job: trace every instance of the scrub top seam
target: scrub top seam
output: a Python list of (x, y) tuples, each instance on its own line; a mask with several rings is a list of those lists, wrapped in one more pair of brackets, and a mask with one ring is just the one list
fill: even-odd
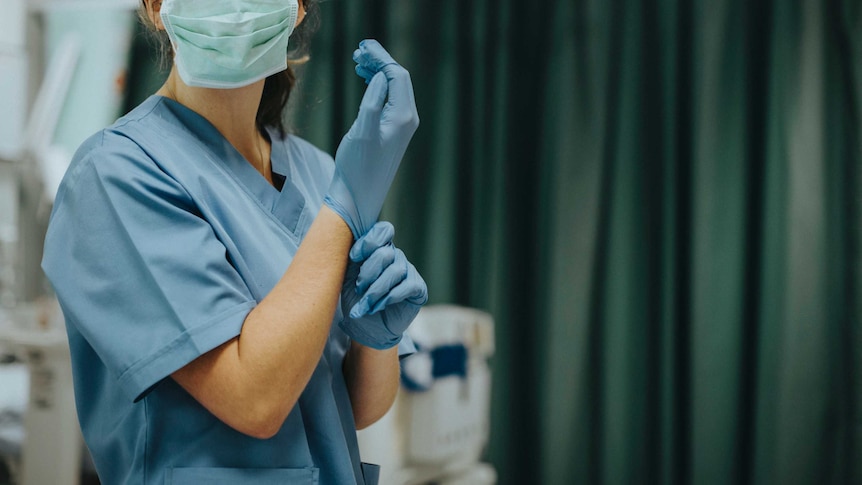
[[(183, 183), (173, 175), (164, 169), (156, 160), (147, 149), (136, 140), (124, 132), (114, 131), (113, 134), (122, 139), (126, 140), (138, 149), (143, 157), (162, 174), (173, 182), (185, 195), (189, 203), (200, 211), (200, 203)], [(86, 158), (93, 169), (97, 174), (100, 168), (92, 161), (95, 150), (91, 150), (86, 154)], [(210, 225), (212, 224), (203, 216), (202, 210), (200, 214), (193, 214)], [(84, 169), (80, 169), (76, 171), (79, 172)], [(104, 147), (103, 143), (100, 148)]]
[[(253, 203), (263, 210), (267, 218), (276, 224), (277, 228), (286, 234), (290, 239), (298, 245), (302, 239), (296, 234), (288, 229), (273, 213), (273, 208), (267, 208), (253, 192), (233, 173), (220, 164), (212, 161), (219, 158), (205, 144), (201, 144), (204, 148), (209, 156), (208, 158), (211, 164), (217, 168), (222, 174), (228, 176)], [(284, 195), (279, 192), (278, 196)], [(195, 201), (197, 205), (200, 202)], [(186, 187), (182, 187), (187, 191)]]
[[(153, 97), (158, 98), (147, 110), (140, 113), (136, 113), (136, 117), (128, 117), (128, 115), (121, 118), (111, 126), (102, 130), (102, 133), (109, 131), (114, 133), (121, 134), (119, 129), (134, 122), (140, 122), (145, 118), (153, 114), (155, 110), (163, 101), (164, 97), (159, 95), (153, 95)], [(100, 142), (102, 146), (104, 143), (104, 136)]]
[[(150, 387), (159, 381), (151, 382), (140, 390), (134, 385), (136, 380), (135, 377), (150, 364), (158, 360), (158, 358), (171, 351), (187, 343), (194, 343), (192, 337), (225, 322), (231, 317), (244, 311), (249, 311), (256, 306), (257, 302), (253, 300), (236, 305), (220, 313), (204, 323), (193, 327), (186, 330), (158, 350), (140, 359), (133, 363), (124, 371), (118, 376), (117, 380), (123, 387), (127, 387), (131, 383), (135, 388), (135, 396), (136, 398)], [(203, 355), (201, 352), (198, 356)]]
[[(275, 223), (279, 230), (285, 233), (294, 242), (298, 245), (301, 243), (301, 238), (296, 234), (288, 229), (273, 213), (273, 208), (268, 208), (248, 189), (244, 183), (228, 170), (216, 163), (212, 163), (223, 173), (230, 177), (240, 188), (246, 196), (263, 211), (268, 219)], [(208, 151), (208, 152), (213, 158), (215, 155)]]
[[(216, 154), (205, 143), (200, 144), (209, 156), (209, 162), (214, 166), (223, 174), (228, 176), (245, 194), (252, 202), (262, 209), (268, 218), (298, 246), (302, 238), (297, 234), (286, 227), (284, 223), (273, 213), (274, 207), (267, 207), (236, 174), (221, 164), (212, 161), (221, 158)], [(195, 116), (199, 117), (211, 125), (211, 123), (198, 113), (179, 102), (159, 95), (155, 95), (158, 99), (152, 109), (146, 113), (142, 115), (136, 120), (143, 125), (143, 119), (147, 116), (153, 115), (153, 112), (158, 104), (163, 104), (167, 105), (166, 100), (179, 105), (184, 109), (192, 112)], [(287, 136), (277, 138), (273, 138), (272, 134), (268, 132), (270, 139), (270, 144), (274, 144), (273, 139), (277, 139), (279, 143), (283, 143), (287, 140)], [(233, 146), (228, 143), (233, 151), (246, 163), (249, 163)], [(276, 205), (283, 194), (281, 191), (276, 191)], [(221, 133), (213, 127), (218, 135), (222, 140), (227, 141)], [(306, 201), (307, 197), (299, 191)], [(166, 109), (171, 111), (171, 107), (167, 106)], [(287, 160), (288, 168), (291, 161)], [(275, 191), (275, 187), (269, 186)], [(187, 192), (189, 191), (184, 187)]]
[(303, 238), (307, 232), (308, 228), (310, 228), (310, 224), (307, 224), (307, 220), (310, 216), (307, 210), (307, 204), (302, 210), (300, 217), (297, 223), (297, 228), (302, 228)]

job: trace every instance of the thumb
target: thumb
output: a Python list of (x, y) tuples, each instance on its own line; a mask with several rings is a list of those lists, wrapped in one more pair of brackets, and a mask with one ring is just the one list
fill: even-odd
[(349, 253), (351, 261), (359, 263), (364, 262), (374, 251), (391, 243), (395, 233), (394, 226), (390, 223), (386, 221), (381, 221), (374, 224), (371, 229), (354, 244)]
[(378, 73), (372, 79), (367, 88), (362, 100), (357, 118), (350, 130), (348, 134), (351, 138), (368, 138), (379, 133), (380, 120), (382, 111), (388, 94), (388, 83), (386, 77), (382, 73)]

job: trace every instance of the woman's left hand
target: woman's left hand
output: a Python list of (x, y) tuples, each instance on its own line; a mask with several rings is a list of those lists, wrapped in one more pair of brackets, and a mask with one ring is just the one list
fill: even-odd
[(380, 350), (390, 348), (398, 344), (403, 334), (428, 299), (427, 287), (422, 277), (400, 249), (396, 248), (392, 242), (395, 228), (389, 222), (378, 222), (354, 244), (350, 252), (350, 259), (342, 291), (342, 305), (345, 315), (340, 325), (343, 331), (360, 344)]

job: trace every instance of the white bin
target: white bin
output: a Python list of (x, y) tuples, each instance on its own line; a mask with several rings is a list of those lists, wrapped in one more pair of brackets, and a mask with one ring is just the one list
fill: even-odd
[(477, 485), (496, 483), (495, 469), (479, 461), (489, 438), (490, 390), (491, 378), (487, 360), (494, 352), (493, 321), (490, 315), (478, 310), (448, 305), (439, 305), (423, 308), (407, 332), (421, 351), (403, 361), (403, 380), (408, 386), (403, 386), (392, 409), (380, 422), (359, 433), (362, 460), (381, 465), (381, 484), (406, 485), (432, 482), (443, 484), (470, 483)]

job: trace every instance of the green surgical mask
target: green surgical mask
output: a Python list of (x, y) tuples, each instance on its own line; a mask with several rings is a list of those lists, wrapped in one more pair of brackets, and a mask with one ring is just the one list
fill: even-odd
[(226, 89), (246, 86), (286, 69), (288, 40), (295, 26), (298, 14), (298, 0), (163, 0), (160, 15), (175, 51), (175, 63), (181, 79), (189, 86)]

